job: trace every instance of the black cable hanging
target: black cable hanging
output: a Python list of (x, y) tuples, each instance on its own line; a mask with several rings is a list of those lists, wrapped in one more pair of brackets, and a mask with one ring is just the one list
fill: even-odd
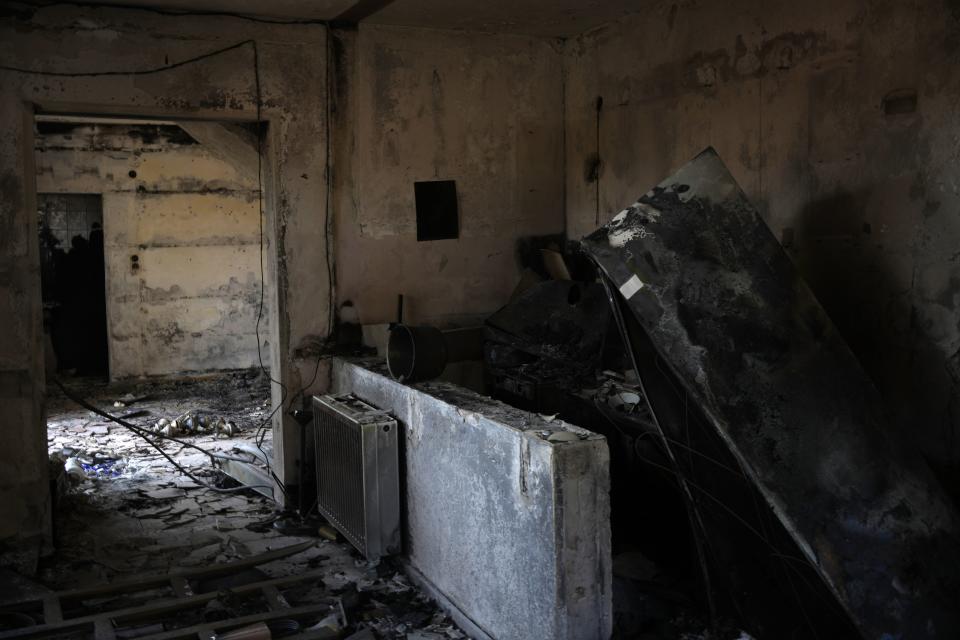
[(196, 449), (207, 455), (213, 460), (235, 460), (248, 463), (248, 460), (213, 453), (198, 446), (173, 437), (150, 433), (145, 429), (110, 414), (98, 408), (70, 391), (58, 378), (55, 383), (64, 394), (68, 398), (80, 406), (98, 415), (122, 426), (136, 434), (157, 450), (161, 455), (184, 475), (202, 487), (218, 492), (229, 493), (256, 488), (268, 488), (272, 490), (273, 486), (259, 485), (246, 485), (230, 488), (223, 488), (217, 487), (197, 478), (178, 463), (158, 445), (154, 438), (158, 440), (170, 440), (191, 448)]
[(228, 11), (196, 10), (179, 10), (118, 3), (82, 2), (57, 1), (53, 2), (19, 2), (35, 11), (51, 8), (62, 7), (71, 7), (91, 9), (108, 9), (144, 12), (167, 17), (218, 17), (233, 18), (256, 23), (285, 26), (308, 25), (325, 25), (330, 22), (324, 19), (292, 18), (288, 19), (280, 18), (272, 18)]
[(110, 70), (75, 72), (69, 72), (47, 71), (31, 69), (9, 65), (0, 65), (0, 70), (26, 74), (53, 77), (69, 77), (73, 78), (86, 77), (127, 76), (138, 76), (154, 74), (174, 69), (215, 57), (247, 45), (253, 45), (255, 50), (256, 45), (254, 40), (248, 39), (229, 46), (183, 60), (153, 68), (129, 70)]

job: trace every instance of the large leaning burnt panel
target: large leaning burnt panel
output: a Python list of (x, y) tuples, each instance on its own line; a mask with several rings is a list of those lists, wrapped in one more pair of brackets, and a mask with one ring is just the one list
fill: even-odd
[(623, 303), (690, 398), (726, 446), (821, 579), (865, 637), (956, 637), (960, 632), (960, 550), (958, 518), (919, 454), (892, 432), (884, 416), (880, 396), (768, 228), (713, 150), (707, 150), (584, 240), (582, 244), (617, 290)]

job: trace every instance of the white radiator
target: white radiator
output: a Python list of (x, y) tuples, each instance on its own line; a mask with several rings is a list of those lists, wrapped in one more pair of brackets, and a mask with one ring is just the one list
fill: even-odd
[(401, 551), (398, 439), (400, 430), (395, 419), (352, 395), (337, 396), (313, 396), (313, 408), (317, 477), (318, 508), (321, 514), (352, 544), (369, 560)]

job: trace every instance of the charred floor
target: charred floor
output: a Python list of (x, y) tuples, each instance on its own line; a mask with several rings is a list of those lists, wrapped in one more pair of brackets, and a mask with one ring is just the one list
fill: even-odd
[[(315, 637), (368, 637), (466, 638), (432, 600), (408, 581), (401, 566), (389, 560), (369, 563), (314, 511), (279, 513), (269, 484), (261, 494), (229, 475), (212, 455), (225, 455), (257, 462), (256, 450), (272, 451), (270, 432), (261, 428), (269, 418), (269, 381), (259, 370), (242, 370), (209, 375), (112, 384), (85, 377), (68, 381), (70, 390), (151, 432), (164, 430), (173, 440), (159, 441), (159, 450), (137, 433), (79, 407), (55, 387), (49, 391), (48, 441), (56, 512), (51, 551), (38, 558), (33, 580), (5, 569), (3, 593), (5, 630), (14, 629), (28, 619), (44, 620), (47, 608), (10, 606), (28, 594), (30, 601), (46, 602), (55, 594), (82, 592), (103, 584), (118, 585), (116, 592), (93, 590), (89, 597), (58, 596), (62, 620), (81, 620), (48, 635), (83, 636), (98, 623), (81, 624), (87, 618), (109, 619), (116, 638), (141, 637), (178, 629), (189, 629), (278, 610), (292, 612), (293, 617), (275, 615), (260, 623), (275, 637), (309, 632)], [(177, 593), (168, 579), (183, 576), (184, 593)], [(174, 608), (154, 605), (179, 595)], [(166, 577), (155, 585), (149, 577)], [(183, 426), (169, 429), (179, 419)]]
[(960, 305), (960, 10), (955, 2), (578, 1), (307, 0), (137, 0), (85, 3), (0, 1), (0, 640), (273, 640), (706, 640), (960, 638)]

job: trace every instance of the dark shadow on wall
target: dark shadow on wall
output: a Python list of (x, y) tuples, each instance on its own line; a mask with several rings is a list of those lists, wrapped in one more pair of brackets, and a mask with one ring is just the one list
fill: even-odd
[[(923, 322), (913, 287), (915, 251), (906, 241), (895, 247), (871, 223), (867, 204), (870, 191), (842, 192), (810, 202), (799, 215), (800, 226), (785, 235), (784, 245), (825, 310), (883, 396), (887, 413), (899, 436), (919, 447), (946, 490), (960, 507), (960, 460), (958, 434), (960, 427), (960, 355), (945, 353), (930, 336), (930, 324)], [(954, 309), (953, 318), (960, 316), (960, 309)]]

